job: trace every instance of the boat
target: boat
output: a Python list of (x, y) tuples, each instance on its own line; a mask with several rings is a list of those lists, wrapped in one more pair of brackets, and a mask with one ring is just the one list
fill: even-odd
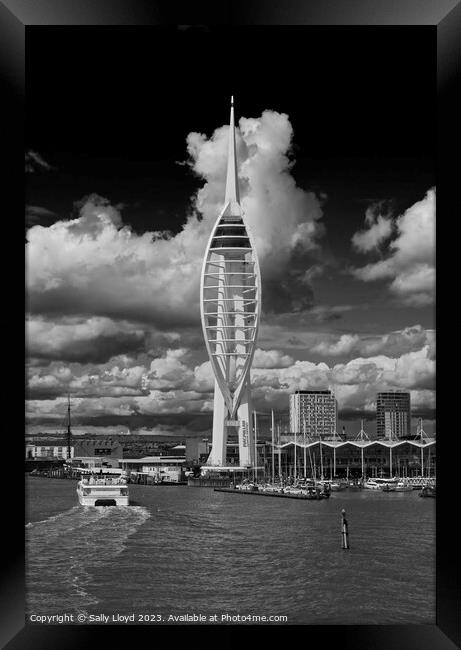
[(329, 486), (330, 491), (340, 491), (345, 490), (348, 486), (348, 484), (340, 481), (333, 480), (323, 481), (324, 484), (328, 484)]
[(386, 484), (381, 486), (381, 490), (384, 492), (391, 492), (396, 491), (396, 485), (388, 483), (389, 484)]
[(296, 495), (307, 494), (307, 489), (304, 489), (299, 486), (293, 486), (288, 486), (284, 488), (283, 492), (286, 494), (292, 494)]
[(419, 496), (422, 497), (428, 498), (428, 497), (432, 498), (436, 498), (436, 487), (432, 485), (427, 485), (422, 487)]
[(257, 484), (249, 482), (250, 483), (245, 482), (235, 486), (237, 490), (246, 491), (258, 491), (259, 488)]
[(376, 490), (381, 490), (384, 484), (383, 483), (379, 483), (374, 479), (370, 479), (366, 481), (365, 481), (363, 485), (363, 488), (367, 489)]
[(92, 473), (82, 476), (77, 485), (77, 493), (80, 504), (84, 506), (125, 506), (129, 505), (129, 491), (125, 474), (117, 474), (101, 471), (97, 473)]
[(386, 487), (392, 488), (396, 486), (399, 480), (395, 478), (370, 478), (364, 482), (363, 487), (366, 489), (378, 490), (382, 490)]
[(280, 493), (283, 492), (283, 487), (279, 485), (267, 484), (259, 487), (259, 491), (266, 492)]
[(394, 490), (397, 492), (402, 492), (413, 491), (413, 486), (404, 480), (401, 480), (397, 482), (397, 483)]

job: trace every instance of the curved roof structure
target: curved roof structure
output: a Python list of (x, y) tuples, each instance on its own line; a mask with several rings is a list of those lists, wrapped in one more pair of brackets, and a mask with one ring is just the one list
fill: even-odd
[(289, 441), (279, 446), (282, 448), (289, 446), (305, 447), (308, 448), (321, 444), (331, 448), (340, 448), (348, 445), (360, 448), (367, 448), (374, 445), (378, 445), (387, 448), (393, 448), (408, 444), (418, 448), (425, 448), (436, 444), (436, 439), (429, 439), (423, 442), (414, 440), (395, 440), (391, 441), (387, 440), (365, 440), (343, 441), (329, 441), (319, 440), (308, 442), (308, 443)]

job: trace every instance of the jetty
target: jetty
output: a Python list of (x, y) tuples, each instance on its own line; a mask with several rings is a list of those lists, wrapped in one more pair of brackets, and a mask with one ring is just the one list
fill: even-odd
[(229, 488), (231, 484), (232, 478), (208, 477), (189, 477), (187, 482), (188, 486), (193, 487), (202, 487), (225, 488)]
[(302, 500), (319, 500), (327, 498), (330, 496), (328, 492), (323, 491), (313, 492), (310, 494), (304, 494), (275, 491), (265, 491), (246, 489), (240, 489), (231, 487), (227, 488), (223, 487), (215, 487), (213, 491), (236, 494), (260, 496), (280, 498), (288, 498)]

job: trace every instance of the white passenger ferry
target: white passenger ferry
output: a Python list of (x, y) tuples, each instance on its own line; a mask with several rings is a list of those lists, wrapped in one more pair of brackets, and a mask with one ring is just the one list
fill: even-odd
[(80, 504), (86, 506), (125, 506), (129, 505), (129, 491), (125, 474), (111, 473), (107, 471), (99, 471), (82, 476), (77, 485), (77, 493)]

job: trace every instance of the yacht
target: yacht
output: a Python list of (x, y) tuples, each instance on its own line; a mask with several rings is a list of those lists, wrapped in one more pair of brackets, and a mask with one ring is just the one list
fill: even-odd
[(100, 472), (82, 476), (77, 485), (77, 493), (80, 504), (86, 506), (125, 506), (129, 505), (129, 493), (126, 476), (122, 474), (117, 474), (99, 471)]
[(283, 490), (282, 486), (274, 484), (269, 484), (269, 483), (259, 487), (259, 491), (266, 492), (277, 493), (281, 493)]
[(289, 494), (300, 495), (307, 494), (307, 489), (304, 489), (299, 486), (293, 486), (288, 486), (284, 488), (284, 492), (285, 494)]
[(329, 486), (330, 491), (341, 491), (347, 488), (348, 484), (338, 480), (329, 479), (331, 480), (318, 481), (318, 485), (319, 484), (323, 487), (327, 485)]
[(236, 485), (236, 489), (243, 491), (258, 491), (258, 485), (254, 483), (250, 482), (246, 483), (246, 482)]
[(399, 480), (396, 485), (394, 491), (399, 492), (413, 491), (413, 486), (404, 480)]
[(425, 485), (427, 486), (423, 486), (419, 495), (421, 497), (427, 497), (436, 498), (436, 486), (434, 485)]
[(364, 482), (363, 487), (366, 489), (380, 490), (389, 491), (393, 491), (397, 484), (399, 479), (393, 478), (371, 478)]

